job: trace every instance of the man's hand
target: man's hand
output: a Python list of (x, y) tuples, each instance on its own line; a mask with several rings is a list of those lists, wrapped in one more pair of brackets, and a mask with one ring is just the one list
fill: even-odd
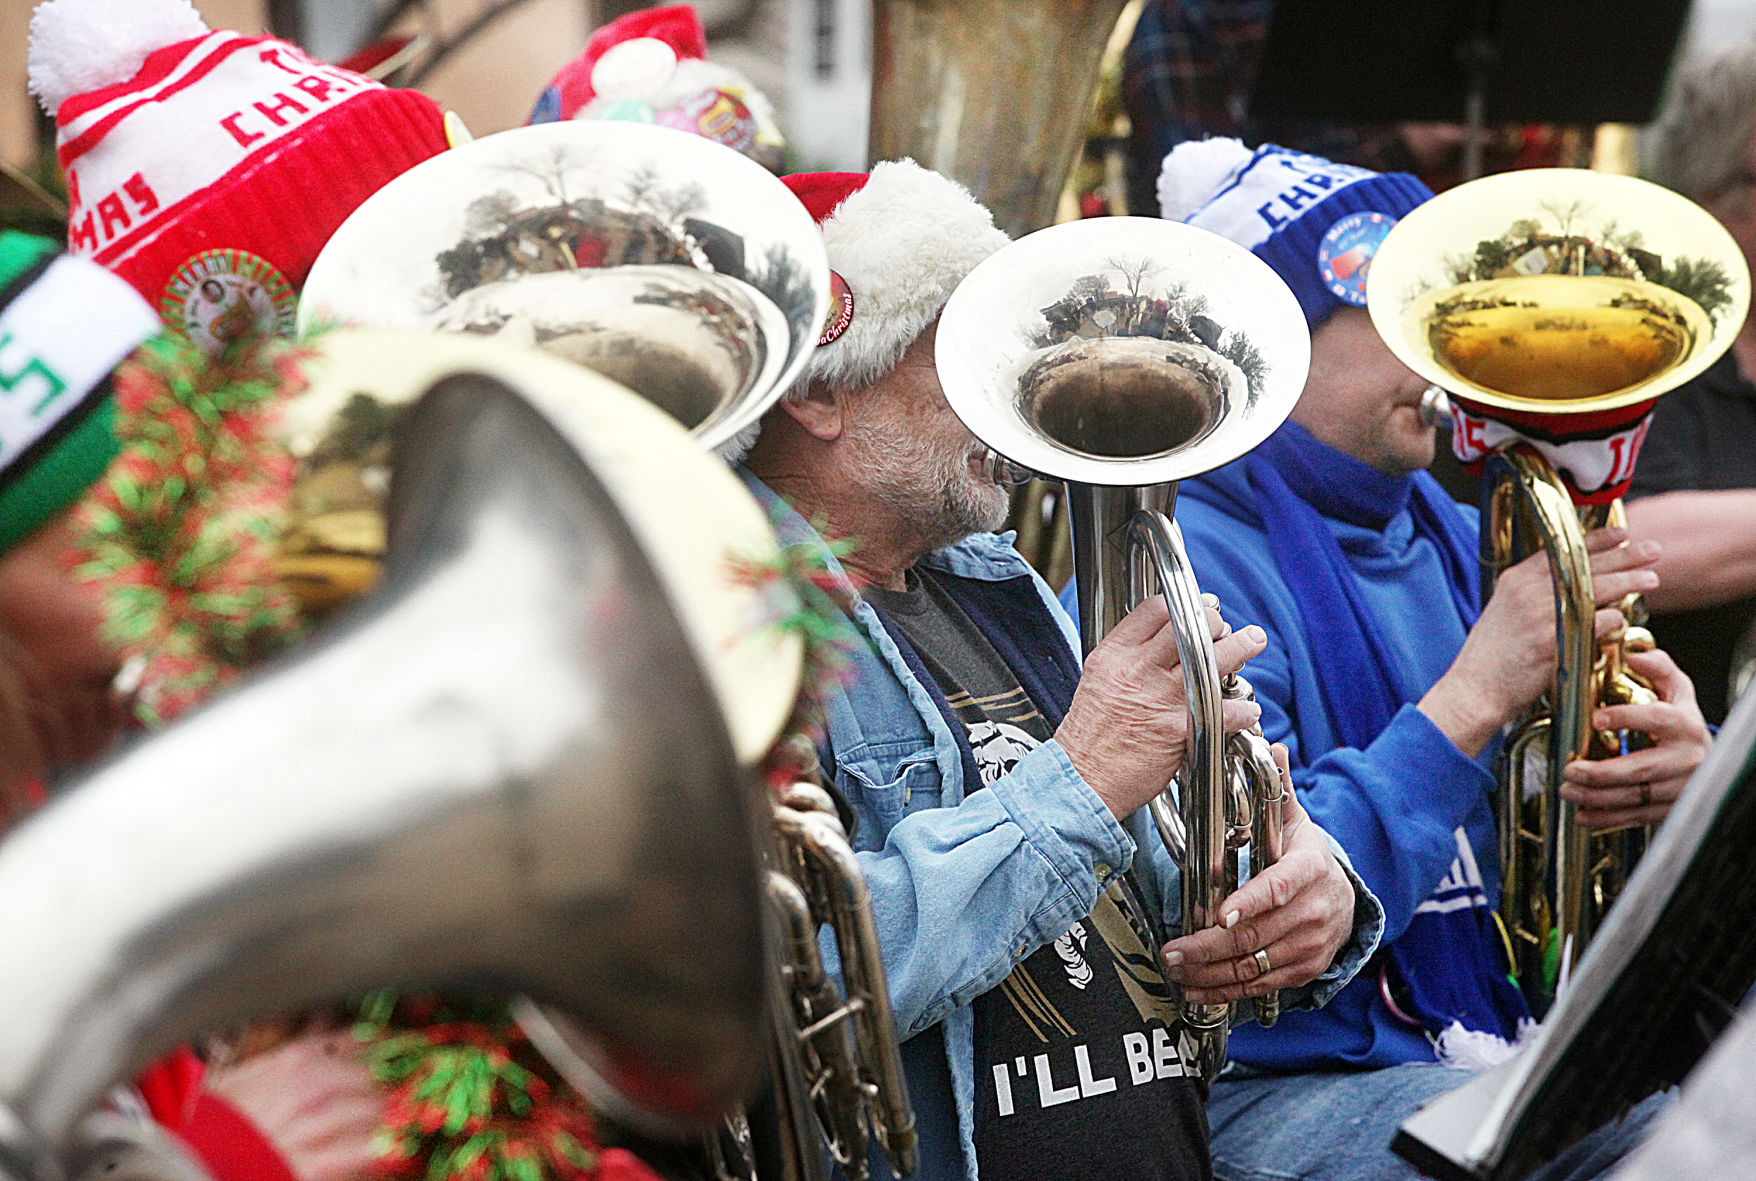
[(207, 1088), (243, 1113), (272, 1144), (300, 1181), (359, 1181), (374, 1176), (379, 1161), (372, 1143), (384, 1120), (385, 1094), (371, 1077), (358, 1043), (344, 1031), (312, 1029), (267, 1052), (209, 1075)]
[[(1503, 572), (1481, 616), (1449, 669), (1421, 700), (1418, 706), (1465, 755), (1474, 758), (1500, 729), (1523, 713), (1550, 687), (1556, 662), (1554, 594), (1546, 555), (1539, 551)], [(1626, 530), (1606, 527), (1587, 534), (1584, 541), (1590, 555), (1596, 611), (1595, 630), (1600, 639), (1626, 625), (1614, 605), (1630, 594), (1643, 593), (1659, 585), (1652, 567), (1661, 553), (1657, 541), (1624, 544)]]
[[(1303, 985), (1326, 971), (1352, 931), (1356, 893), (1321, 830), (1311, 821), (1299, 803), (1292, 787), (1285, 746), (1272, 746), (1285, 792), (1285, 841), (1281, 860), (1251, 879), (1220, 905), (1224, 924), (1168, 942), (1160, 951), (1168, 979), (1184, 986), (1187, 1001), (1198, 1004), (1226, 1003)], [(1264, 973), (1257, 954), (1264, 951), (1270, 968)]]
[[(1182, 669), (1174, 630), (1162, 597), (1154, 595), (1125, 617), (1086, 658), (1079, 686), (1055, 736), (1080, 774), (1119, 820), (1133, 813), (1165, 789), (1182, 763), (1187, 744), (1188, 715)], [(1202, 596), (1220, 675), (1235, 672), (1266, 648), (1266, 635), (1259, 626), (1232, 633), (1222, 619), (1213, 596)], [(1222, 706), (1221, 727), (1230, 734), (1258, 721), (1261, 707), (1246, 701), (1226, 701)]]
[(1651, 736), (1653, 746), (1611, 759), (1574, 761), (1565, 768), (1561, 796), (1577, 804), (1576, 823), (1588, 829), (1605, 829), (1663, 821), (1682, 790), (1685, 783), (1704, 757), (1712, 739), (1697, 705), (1691, 681), (1663, 650), (1627, 653), (1628, 666), (1651, 682), (1660, 699), (1657, 703), (1609, 706), (1594, 711), (1591, 725), (1600, 730), (1635, 730)]

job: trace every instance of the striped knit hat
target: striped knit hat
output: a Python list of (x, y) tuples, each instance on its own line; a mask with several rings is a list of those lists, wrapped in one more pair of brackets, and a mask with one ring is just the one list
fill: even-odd
[(291, 331), (296, 292), (320, 249), (349, 213), (388, 180), (448, 146), (444, 114), (432, 100), (414, 91), (388, 89), (361, 75), (318, 62), (284, 41), (209, 30), (187, 0), (48, 0), (32, 16), (29, 62), (30, 88), (58, 125), (58, 155), (70, 189), (69, 248), (117, 272), (158, 308), (165, 321), (214, 352), (249, 330)]
[(78, 498), (101, 476), (119, 449), (111, 429), (110, 372), (140, 344), (161, 329), (154, 311), (127, 285), (91, 262), (62, 254), (51, 241), (17, 233), (0, 233), (0, 553), (6, 552)]
[(1341, 306), (1365, 306), (1365, 281), (1375, 249), (1399, 218), (1434, 196), (1416, 176), (1400, 173), (1382, 174), (1269, 144), (1252, 150), (1236, 139), (1216, 138), (1179, 144), (1164, 160), (1158, 189), (1162, 216), (1215, 232), (1248, 249), (1267, 262), (1295, 293), (1313, 330)]

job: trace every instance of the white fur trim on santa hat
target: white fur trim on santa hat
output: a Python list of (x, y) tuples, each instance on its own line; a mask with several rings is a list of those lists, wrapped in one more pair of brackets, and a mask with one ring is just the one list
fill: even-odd
[(1184, 221), (1210, 201), (1252, 158), (1253, 152), (1236, 138), (1208, 138), (1198, 141), (1188, 141), (1176, 145), (1164, 159), (1157, 189), (1162, 219)]
[(854, 297), (853, 319), (842, 336), (815, 351), (799, 386), (813, 379), (844, 387), (862, 387), (892, 370), (907, 348), (941, 312), (958, 284), (981, 262), (1008, 243), (1009, 237), (994, 225), (992, 216), (961, 184), (907, 160), (877, 163), (865, 185), (846, 199), (822, 226), (830, 266), (848, 283)]
[(124, 82), (134, 77), (150, 54), (169, 45), (206, 35), (210, 30), (189, 0), (51, 0), (35, 9), (30, 25), (27, 84), (46, 112), (52, 117), (67, 98)]

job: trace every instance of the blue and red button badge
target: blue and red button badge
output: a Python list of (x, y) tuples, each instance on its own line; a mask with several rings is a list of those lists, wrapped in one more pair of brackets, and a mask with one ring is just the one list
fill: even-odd
[(1337, 298), (1356, 306), (1366, 306), (1366, 281), (1372, 260), (1383, 240), (1398, 219), (1382, 212), (1370, 211), (1349, 214), (1333, 224), (1320, 241), (1317, 256), (1318, 268), (1324, 283)]

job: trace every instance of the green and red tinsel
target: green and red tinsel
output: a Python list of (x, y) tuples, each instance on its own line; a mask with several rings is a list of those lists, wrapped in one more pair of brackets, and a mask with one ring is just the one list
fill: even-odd
[[(305, 629), (297, 600), (278, 577), (274, 559), (296, 467), (273, 431), (280, 408), (307, 386), (302, 371), (310, 351), (273, 337), (248, 337), (212, 358), (181, 336), (165, 336), (150, 342), (115, 374), (115, 427), (122, 452), (79, 508), (83, 528), (75, 574), (99, 587), (105, 636), (141, 669), (136, 711), (141, 724), (156, 729), (215, 693), (252, 665), (294, 644)], [(389, 1096), (381, 1140), (382, 1174), (393, 1181), (658, 1181), (655, 1175), (624, 1149), (602, 1147), (586, 1102), (562, 1083), (528, 1044), (503, 1001), (375, 995), (350, 1007), (368, 1065)], [(268, 1037), (278, 1022), (256, 1031)]]
[(355, 1030), (376, 1079), (390, 1090), (390, 1099), (379, 1144), (382, 1175), (400, 1181), (659, 1181), (631, 1152), (603, 1146), (585, 1101), (566, 1086), (530, 1044), (503, 1001), (414, 996), (380, 992), (365, 998)]
[(101, 585), (105, 637), (141, 670), (136, 712), (149, 727), (169, 721), (253, 664), (293, 643), (300, 631), (299, 607), (273, 571), (275, 541), (293, 478), (293, 461), (273, 439), (272, 424), (283, 401), (302, 388), (303, 351), (277, 338), (243, 339), (213, 359), (183, 336), (165, 335), (147, 343), (115, 375), (115, 429), (122, 452), (80, 507), (84, 538), (75, 576)]
[[(828, 555), (815, 546), (800, 543), (782, 544), (773, 555), (761, 558), (729, 553), (725, 562), (733, 584), (755, 589), (767, 609), (756, 630), (799, 636), (802, 643), (804, 669), (798, 702), (764, 770), (771, 788), (782, 792), (799, 778), (817, 774), (815, 747), (822, 734), (825, 701), (831, 692), (846, 681), (851, 669), (851, 655), (863, 642), (849, 618), (851, 577), (839, 564), (853, 550), (851, 541), (829, 537), (826, 524), (817, 522), (814, 528), (827, 539)], [(777, 525), (792, 511), (778, 502), (770, 515)]]

